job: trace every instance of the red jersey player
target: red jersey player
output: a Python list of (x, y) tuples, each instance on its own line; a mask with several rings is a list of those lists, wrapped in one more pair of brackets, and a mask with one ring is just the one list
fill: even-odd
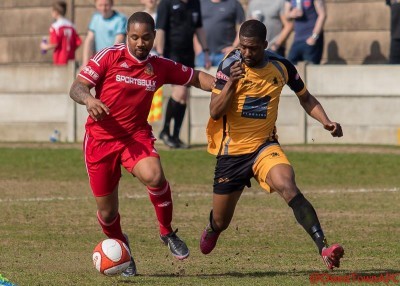
[[(154, 147), (155, 138), (152, 133), (152, 129), (147, 120), (154, 92), (164, 84), (191, 85), (210, 92), (215, 79), (206, 73), (194, 70), (181, 64), (161, 57), (149, 55), (153, 45), (156, 33), (153, 18), (146, 12), (136, 12), (129, 18), (127, 26), (127, 43), (115, 45), (98, 52), (81, 71), (70, 90), (70, 96), (78, 103), (86, 106), (89, 115), (86, 125), (86, 133), (84, 143), (84, 154), (91, 187), (97, 203), (97, 216), (104, 233), (109, 237), (120, 239), (129, 245), (127, 236), (122, 233), (118, 208), (118, 185), (121, 174), (121, 165), (141, 181), (146, 187), (151, 201), (154, 207), (159, 224), (160, 238), (168, 246), (174, 257), (184, 259), (188, 257), (189, 251), (186, 245), (176, 234), (171, 225), (172, 217), (172, 203), (170, 186), (164, 175), (159, 155)], [(136, 275), (136, 268), (132, 258), (130, 267), (122, 274), (128, 276)], [(92, 87), (96, 89), (96, 97), (89, 94)]]
[(81, 40), (75, 29), (74, 25), (70, 21), (63, 16), (65, 16), (67, 7), (65, 1), (58, 1), (53, 4), (52, 9), (52, 16), (56, 21), (50, 26), (49, 35), (49, 43), (42, 41), (40, 47), (42, 51), (46, 51), (54, 48), (53, 57), (53, 63), (56, 65), (66, 65), (69, 60), (75, 60), (75, 52), (77, 48), (81, 45)]

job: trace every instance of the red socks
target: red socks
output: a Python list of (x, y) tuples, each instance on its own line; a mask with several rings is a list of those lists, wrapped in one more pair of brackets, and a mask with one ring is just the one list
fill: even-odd
[(162, 187), (158, 188), (152, 188), (147, 186), (148, 193), (151, 201), (155, 209), (156, 215), (159, 223), (160, 233), (162, 235), (166, 235), (172, 232), (172, 229), (171, 225), (173, 209), (173, 204), (171, 196), (171, 190), (168, 182), (166, 181)]
[[(147, 187), (150, 199), (155, 209), (156, 215), (159, 223), (160, 233), (162, 235), (166, 235), (172, 232), (171, 221), (172, 221), (173, 205), (169, 183), (166, 181), (164, 185), (159, 188), (155, 188)], [(114, 220), (110, 223), (105, 223), (97, 211), (97, 217), (100, 224), (105, 235), (110, 238), (115, 238), (120, 240), (127, 244), (127, 241), (122, 232), (120, 221), (120, 214), (118, 213)]]
[(122, 232), (122, 231), (120, 223), (120, 214), (118, 213), (114, 220), (110, 223), (105, 223), (100, 216), (99, 212), (97, 212), (97, 217), (100, 224), (105, 235), (110, 238), (114, 238), (118, 239), (122, 241), (127, 245), (128, 245), (127, 241)]

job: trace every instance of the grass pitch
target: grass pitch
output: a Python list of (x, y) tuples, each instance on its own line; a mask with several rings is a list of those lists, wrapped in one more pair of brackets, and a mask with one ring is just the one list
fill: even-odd
[(201, 254), (198, 247), (200, 234), (206, 223), (211, 204), (211, 188), (215, 159), (203, 150), (160, 151), (165, 172), (173, 188), (174, 208), (174, 227), (179, 227), (179, 234), (187, 243), (191, 251), (189, 259), (182, 261), (174, 260), (168, 250), (159, 240), (155, 215), (145, 189), (137, 180), (124, 171), (120, 187), (120, 210), (124, 232), (129, 234), (139, 276), (131, 278), (101, 276), (92, 266), (91, 257), (94, 246), (104, 238), (96, 219), (96, 207), (89, 188), (81, 150), (63, 146), (63, 148), (0, 148), (0, 274), (19, 285), (256, 285), (310, 285), (310, 277), (324, 274), (326, 278), (339, 280), (352, 275), (359, 281), (353, 285), (365, 285), (358, 282), (367, 277), (378, 277), (382, 274), (393, 279), (389, 284), (396, 285), (394, 278), (400, 281), (400, 214), (400, 157), (398, 148), (390, 148), (396, 152), (364, 153), (362, 148), (357, 153), (288, 151), (287, 155), (294, 166), (298, 185), (317, 210), (321, 222), (330, 243), (341, 242), (346, 252), (341, 268), (332, 272), (327, 272), (312, 241), (295, 220), (291, 210), (277, 194), (265, 194), (254, 181), (253, 187), (244, 191), (229, 229), (222, 234), (215, 250), (207, 256)]

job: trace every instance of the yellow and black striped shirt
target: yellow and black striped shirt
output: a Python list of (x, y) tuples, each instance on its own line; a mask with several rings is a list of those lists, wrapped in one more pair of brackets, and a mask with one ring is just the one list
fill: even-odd
[[(230, 107), (228, 111), (223, 117), (218, 120), (209, 119), (207, 127), (208, 152), (215, 155), (240, 155), (254, 152), (260, 145), (270, 140), (274, 140), (277, 138), (275, 125), (278, 114), (278, 107), (281, 91), (286, 83), (299, 97), (305, 93), (306, 88), (295, 67), (288, 60), (269, 51), (265, 51), (266, 65), (261, 68), (250, 68), (245, 65), (245, 77), (239, 80), (236, 87), (236, 91)], [(217, 80), (216, 85), (212, 92), (216, 94), (220, 94), (230, 75), (230, 69), (233, 64), (242, 57), (239, 50), (235, 50), (228, 54), (220, 64), (216, 76)]]

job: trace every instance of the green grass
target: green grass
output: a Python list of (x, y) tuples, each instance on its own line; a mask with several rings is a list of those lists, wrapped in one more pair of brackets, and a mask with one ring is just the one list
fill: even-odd
[[(0, 148), (0, 274), (19, 285), (261, 285), (308, 285), (310, 275), (314, 273), (327, 273), (312, 241), (295, 220), (291, 211), (277, 194), (266, 195), (254, 182), (252, 189), (246, 190), (240, 201), (229, 229), (223, 233), (217, 247), (210, 255), (203, 256), (198, 249), (198, 240), (201, 232), (206, 223), (211, 204), (211, 189), (215, 159), (203, 150), (160, 151), (165, 172), (173, 188), (174, 200), (174, 226), (179, 228), (179, 235), (184, 238), (191, 250), (190, 259), (181, 262), (174, 260), (165, 246), (159, 242), (154, 212), (143, 186), (125, 172), (121, 180), (120, 207), (123, 228), (130, 236), (134, 254), (140, 275), (130, 279), (102, 276), (95, 271), (91, 263), (91, 255), (94, 247), (103, 237), (95, 215), (96, 207), (89, 188), (81, 150), (75, 149)], [(295, 169), (297, 183), (315, 207), (330, 242), (342, 242), (347, 252), (339, 270), (331, 274), (340, 277), (353, 273), (360, 275), (379, 275), (383, 273), (400, 273), (400, 218), (398, 209), (400, 204), (400, 156), (395, 154), (286, 152)]]

